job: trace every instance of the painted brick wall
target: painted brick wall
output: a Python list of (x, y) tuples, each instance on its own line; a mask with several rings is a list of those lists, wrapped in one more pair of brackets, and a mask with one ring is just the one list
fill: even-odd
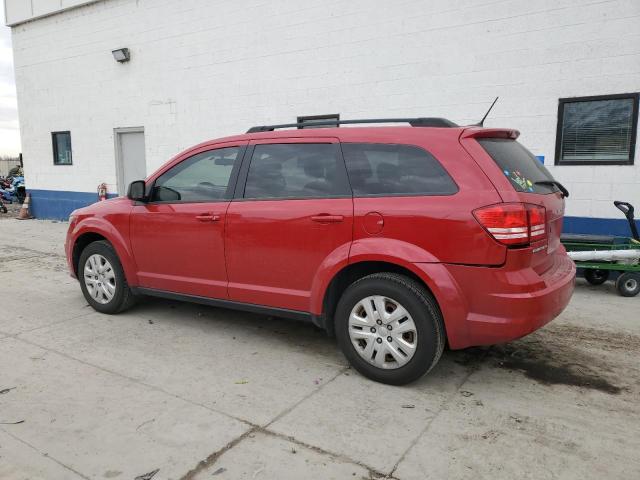
[[(558, 98), (640, 91), (640, 2), (636, 0), (588, 1), (400, 0), (396, 1), (340, 0), (213, 1), (209, 0), (105, 0), (13, 27), (13, 37), (25, 170), (30, 188), (92, 192), (103, 181), (115, 192), (114, 127), (145, 127), (148, 172), (153, 170), (177, 152), (204, 139), (242, 132), (252, 125), (293, 120), (298, 115), (340, 112), (343, 118), (398, 116), (444, 116), (462, 124), (478, 121), (496, 94), (502, 97), (485, 125), (515, 127), (522, 131), (521, 142), (553, 165)], [(619, 218), (610, 201), (621, 198), (640, 205), (640, 158), (635, 166), (551, 167), (553, 174), (573, 192), (567, 204), (567, 216)], [(74, 166), (53, 166), (50, 131), (71, 130)], [(118, 47), (129, 47), (133, 59), (127, 64), (117, 64), (109, 52)]]
[(15, 25), (19, 23), (74, 7), (80, 5), (90, 3), (98, 0), (4, 0), (4, 4), (5, 18), (7, 25)]

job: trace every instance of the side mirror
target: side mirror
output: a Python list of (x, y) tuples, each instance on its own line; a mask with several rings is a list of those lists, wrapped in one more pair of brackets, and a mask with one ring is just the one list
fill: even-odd
[(145, 188), (146, 186), (143, 180), (132, 181), (129, 186), (127, 196), (130, 199), (134, 201), (141, 201), (143, 202), (147, 200), (145, 194)]

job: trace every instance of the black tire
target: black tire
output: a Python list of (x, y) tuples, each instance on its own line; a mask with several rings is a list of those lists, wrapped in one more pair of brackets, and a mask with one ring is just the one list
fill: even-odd
[[(403, 275), (392, 273), (377, 273), (359, 279), (347, 288), (338, 302), (335, 317), (336, 336), (342, 351), (353, 367), (364, 376), (379, 382), (394, 385), (402, 385), (415, 381), (431, 370), (438, 362), (444, 350), (446, 337), (441, 312), (433, 296), (419, 283)], [(353, 308), (363, 299), (375, 295), (380, 295), (393, 299), (401, 304), (413, 318), (417, 333), (417, 343), (414, 355), (405, 365), (392, 369), (384, 369), (367, 362), (356, 350), (349, 337), (349, 317)]]
[(587, 281), (589, 283), (593, 285), (600, 285), (604, 283), (608, 280), (610, 274), (610, 270), (590, 269), (585, 269), (584, 273), (584, 277)]
[(627, 272), (620, 275), (616, 281), (616, 288), (619, 294), (624, 297), (632, 297), (637, 295), (640, 291), (640, 274), (631, 272)]
[[(89, 244), (82, 252), (79, 259), (78, 268), (78, 277), (83, 294), (87, 301), (96, 311), (107, 314), (114, 314), (119, 313), (131, 307), (135, 302), (135, 298), (126, 280), (122, 266), (114, 249), (110, 243), (106, 241), (97, 241)], [(109, 261), (113, 269), (115, 276), (115, 292), (111, 300), (107, 303), (101, 303), (95, 300), (90, 294), (85, 283), (83, 271), (90, 256), (95, 254), (99, 254)]]

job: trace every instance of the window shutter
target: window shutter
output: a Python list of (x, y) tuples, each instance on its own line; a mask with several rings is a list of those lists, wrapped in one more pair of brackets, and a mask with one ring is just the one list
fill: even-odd
[(634, 135), (634, 109), (636, 98), (625, 98), (607, 99), (587, 101), (565, 101), (561, 129), (561, 138), (560, 163), (588, 163), (629, 162), (632, 157), (632, 150)]

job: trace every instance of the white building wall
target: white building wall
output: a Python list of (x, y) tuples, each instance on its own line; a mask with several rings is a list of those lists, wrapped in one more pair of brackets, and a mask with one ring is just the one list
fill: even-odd
[(70, 8), (85, 4), (94, 2), (99, 0), (4, 0), (6, 25), (13, 25), (33, 19), (48, 15)]
[[(619, 198), (640, 205), (640, 157), (634, 166), (553, 166), (558, 98), (640, 91), (640, 0), (572, 0), (540, 1), (512, 0), (400, 0), (396, 1), (334, 0), (213, 1), (209, 0), (104, 0), (12, 27), (25, 170), (29, 188), (91, 192), (103, 181), (116, 192), (113, 128), (144, 126), (149, 173), (179, 151), (202, 140), (243, 132), (252, 125), (293, 121), (296, 116), (339, 112), (343, 118), (399, 116), (443, 116), (461, 124), (478, 121), (496, 95), (501, 97), (485, 125), (513, 127), (522, 131), (521, 141), (537, 155), (543, 155), (554, 176), (573, 192), (567, 204), (567, 216), (619, 218), (610, 201)], [(74, 166), (53, 166), (50, 131), (71, 130)], [(130, 63), (115, 63), (110, 51), (121, 46), (131, 49)]]

